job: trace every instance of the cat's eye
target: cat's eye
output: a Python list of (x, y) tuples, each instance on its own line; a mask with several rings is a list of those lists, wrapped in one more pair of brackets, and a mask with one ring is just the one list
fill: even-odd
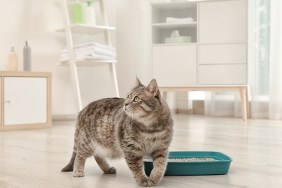
[(137, 102), (141, 100), (140, 99), (138, 96), (136, 96), (133, 98), (133, 102)]
[(129, 95), (127, 95), (127, 98), (129, 98)]

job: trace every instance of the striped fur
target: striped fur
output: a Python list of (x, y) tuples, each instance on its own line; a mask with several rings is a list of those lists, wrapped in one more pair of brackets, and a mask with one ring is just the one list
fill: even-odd
[[(166, 162), (169, 146), (172, 139), (173, 131), (173, 121), (168, 107), (165, 101), (162, 99), (155, 79), (153, 79), (147, 87), (143, 85), (137, 79), (137, 85), (131, 91), (126, 99), (120, 98), (107, 98), (92, 102), (81, 111), (78, 116), (77, 121), (74, 139), (74, 146), (72, 158), (67, 166), (62, 169), (63, 172), (69, 171), (73, 171), (73, 177), (79, 177), (84, 176), (84, 167), (86, 158), (93, 156), (101, 169), (104, 173), (109, 174), (116, 173), (116, 169), (107, 163), (106, 158), (117, 158), (124, 157), (138, 184), (142, 186), (151, 186), (159, 183), (163, 177), (166, 167)], [(149, 177), (145, 176), (143, 164), (143, 157), (147, 155), (153, 159), (154, 167)]]

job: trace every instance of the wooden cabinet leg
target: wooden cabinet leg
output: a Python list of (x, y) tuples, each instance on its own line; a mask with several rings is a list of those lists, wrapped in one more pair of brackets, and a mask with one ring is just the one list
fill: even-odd
[(167, 91), (163, 91), (162, 94), (164, 99), (167, 101)]
[(246, 113), (247, 117), (250, 117), (250, 108), (249, 101), (248, 92), (248, 88), (247, 85), (245, 89), (246, 103), (246, 110), (247, 110), (246, 112), (247, 114)]
[(242, 109), (242, 116), (244, 121), (248, 120), (247, 119), (248, 113), (248, 106), (247, 108), (248, 104), (247, 105), (248, 101), (247, 96), (247, 91), (246, 87), (241, 87), (240, 90), (241, 103)]

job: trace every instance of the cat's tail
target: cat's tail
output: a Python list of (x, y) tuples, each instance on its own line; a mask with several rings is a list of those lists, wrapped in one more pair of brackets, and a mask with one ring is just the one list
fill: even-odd
[[(76, 155), (76, 150), (77, 152), (76, 148), (79, 138), (79, 132), (80, 128), (78, 123), (78, 119), (76, 122), (76, 126), (74, 138), (74, 143), (72, 156), (69, 162), (61, 171), (64, 172), (68, 172), (73, 171), (73, 168)], [(79, 119), (81, 115), (81, 113), (79, 113), (78, 118)]]
[(76, 154), (77, 153), (73, 152), (70, 162), (60, 171), (64, 172), (68, 172), (73, 171), (74, 162), (76, 155)]

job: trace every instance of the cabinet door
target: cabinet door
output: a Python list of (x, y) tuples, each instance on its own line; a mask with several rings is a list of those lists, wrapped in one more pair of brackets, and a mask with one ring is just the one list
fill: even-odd
[(176, 46), (153, 46), (153, 72), (154, 76), (157, 80), (160, 86), (177, 86), (191, 85), (196, 84), (196, 45), (180, 45)]
[(41, 123), (47, 123), (47, 78), (41, 77), (4, 77), (4, 125), (30, 124)]
[(243, 43), (247, 41), (247, 0), (230, 0), (226, 1), (210, 2), (199, 2), (199, 37), (200, 43)]

